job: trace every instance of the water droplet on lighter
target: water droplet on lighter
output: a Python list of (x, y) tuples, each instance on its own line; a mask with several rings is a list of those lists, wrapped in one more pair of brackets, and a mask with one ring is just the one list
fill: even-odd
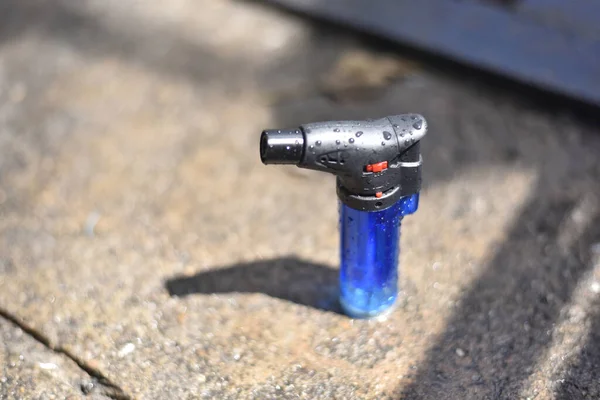
[(323, 143), (319, 140), (317, 140), (316, 143), (317, 146), (319, 146)]
[(399, 125), (397, 124), (393, 124), (393, 128), (397, 129), (398, 127), (399, 129)]
[(354, 143), (355, 139), (354, 141), (354, 138), (350, 138), (349, 141), (350, 143)]
[(420, 130), (422, 127), (423, 121), (421, 120), (418, 121), (413, 124), (413, 127), (418, 130)]
[(286, 150), (290, 150), (290, 146), (286, 146)]
[(405, 140), (405, 144), (407, 147), (410, 143), (410, 140)]
[(271, 145), (269, 145), (269, 148), (272, 149), (274, 147), (271, 143)]
[(405, 133), (400, 133), (400, 137), (404, 137), (405, 135)]
[(296, 139), (295, 144), (298, 145), (299, 143), (298, 139), (297, 141)]
[(336, 144), (340, 145), (339, 144), (341, 143), (340, 140), (336, 140)]
[(338, 128), (336, 128), (332, 131), (336, 132), (340, 132), (340, 129)]
[(385, 142), (383, 140), (381, 143), (382, 146), (385, 146)]
[(390, 132), (385, 131), (384, 130), (383, 135), (385, 139), (386, 140), (390, 140), (392, 136)]
[(362, 131), (359, 131), (355, 133), (356, 137), (360, 137), (363, 133)]
[(310, 145), (309, 147), (312, 151), (314, 149), (314, 145)]
[(413, 115), (412, 117), (411, 115), (411, 119), (413, 120), (416, 120), (417, 118), (417, 117)]

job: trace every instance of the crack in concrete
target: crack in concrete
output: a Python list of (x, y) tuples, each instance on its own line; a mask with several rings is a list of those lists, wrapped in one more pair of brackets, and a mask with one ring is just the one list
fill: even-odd
[[(51, 351), (58, 354), (66, 357), (72, 361), (93, 380), (100, 390), (94, 394), (99, 394), (114, 400), (132, 400), (131, 396), (125, 393), (123, 389), (116, 384), (110, 381), (102, 372), (97, 369), (92, 367), (84, 361), (79, 358), (70, 351), (60, 346), (54, 346), (46, 336), (26, 324), (14, 315), (0, 307), (0, 317), (5, 319), (18, 327), (35, 340)], [(86, 391), (82, 387), (82, 391), (85, 396), (93, 393)]]

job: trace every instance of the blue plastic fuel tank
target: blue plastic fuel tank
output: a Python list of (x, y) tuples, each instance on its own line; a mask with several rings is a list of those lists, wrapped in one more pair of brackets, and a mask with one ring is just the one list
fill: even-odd
[(380, 211), (370, 212), (357, 210), (340, 203), (341, 260), (340, 273), (340, 303), (345, 313), (354, 318), (372, 318), (384, 314), (392, 308), (398, 296), (398, 285), (400, 242), (400, 228), (403, 217), (416, 211), (418, 207), (419, 194), (403, 197), (391, 207)]

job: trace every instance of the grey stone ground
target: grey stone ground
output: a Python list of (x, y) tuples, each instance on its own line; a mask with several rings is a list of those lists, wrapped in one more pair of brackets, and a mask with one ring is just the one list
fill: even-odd
[[(542, 110), (494, 88), (425, 68), (365, 46), (355, 39), (254, 4), (222, 0), (165, 2), (88, 0), (79, 2), (8, 0), (0, 5), (0, 328), (1, 398), (62, 398), (87, 396), (121, 398), (313, 399), (317, 398), (418, 399), (571, 399), (600, 397), (600, 317), (597, 312), (600, 288), (600, 136), (597, 128), (563, 112)], [(334, 118), (365, 118), (415, 111), (428, 117), (430, 132), (424, 143), (426, 171), (420, 211), (403, 223), (402, 282), (405, 294), (400, 307), (386, 322), (353, 321), (339, 314), (335, 301), (337, 250), (336, 209), (333, 178), (292, 168), (266, 168), (259, 163), (257, 147), (260, 129)]]

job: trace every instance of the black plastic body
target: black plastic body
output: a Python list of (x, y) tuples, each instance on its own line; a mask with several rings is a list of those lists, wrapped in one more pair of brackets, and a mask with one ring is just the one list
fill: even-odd
[[(305, 124), (294, 130), (268, 130), (263, 132), (261, 138), (261, 160), (266, 164), (294, 164), (301, 168), (311, 169), (331, 173), (337, 176), (337, 191), (339, 199), (345, 204), (358, 210), (371, 211), (384, 209), (391, 206), (401, 197), (416, 193), (420, 191), (422, 161), (419, 142), (427, 131), (427, 123), (420, 114), (406, 114), (365, 121), (335, 121)], [(387, 167), (378, 172), (370, 172), (367, 166), (387, 162)]]

